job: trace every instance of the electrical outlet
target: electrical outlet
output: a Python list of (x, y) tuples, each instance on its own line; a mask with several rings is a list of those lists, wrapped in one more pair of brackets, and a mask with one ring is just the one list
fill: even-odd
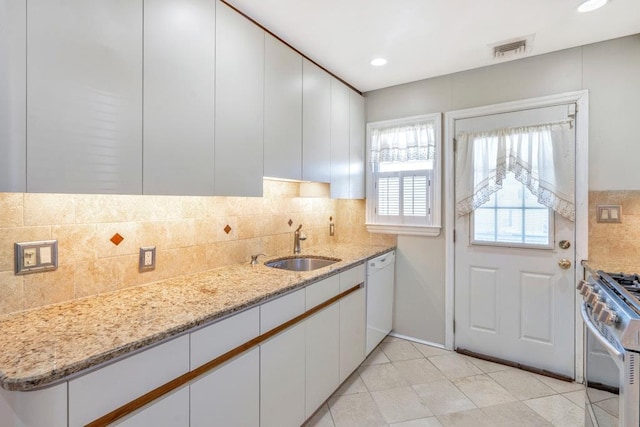
[(156, 262), (156, 248), (153, 246), (149, 247), (140, 247), (139, 266), (139, 271), (141, 272), (154, 270)]

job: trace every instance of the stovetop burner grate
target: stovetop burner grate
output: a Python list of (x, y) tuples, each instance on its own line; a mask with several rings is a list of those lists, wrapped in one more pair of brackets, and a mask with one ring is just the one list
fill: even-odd
[(636, 274), (612, 273), (604, 273), (600, 271), (599, 274), (601, 279), (603, 279), (626, 303), (630, 307), (637, 313), (640, 315), (640, 275)]

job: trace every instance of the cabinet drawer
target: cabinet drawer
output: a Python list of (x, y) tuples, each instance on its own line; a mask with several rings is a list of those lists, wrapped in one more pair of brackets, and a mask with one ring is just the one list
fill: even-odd
[(310, 285), (305, 288), (306, 294), (306, 311), (318, 305), (339, 294), (340, 290), (340, 279), (338, 275), (335, 275)]
[(340, 292), (343, 292), (365, 281), (365, 264), (362, 264), (340, 273)]
[(264, 304), (260, 306), (260, 333), (262, 334), (276, 327), (301, 314), (305, 311), (305, 289), (301, 289)]
[(258, 336), (260, 331), (259, 324), (260, 320), (259, 316), (260, 312), (258, 307), (256, 307), (210, 325), (191, 333), (191, 355), (190, 357), (191, 369), (194, 369)]
[(189, 336), (185, 335), (134, 355), (69, 381), (69, 426), (85, 425), (153, 389), (189, 371)]

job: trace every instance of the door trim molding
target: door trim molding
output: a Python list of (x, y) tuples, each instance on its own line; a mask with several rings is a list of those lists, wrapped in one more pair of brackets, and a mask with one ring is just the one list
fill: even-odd
[[(455, 209), (454, 172), (454, 156), (453, 145), (455, 120), (464, 119), (487, 115), (552, 106), (575, 102), (577, 106), (576, 123), (576, 162), (575, 180), (576, 186), (575, 251), (576, 261), (574, 267), (575, 277), (580, 278), (583, 274), (580, 260), (587, 259), (588, 251), (588, 161), (589, 99), (588, 89), (572, 92), (489, 105), (446, 112), (444, 116), (444, 143), (443, 148), (445, 172), (445, 255), (446, 259), (445, 276), (445, 348), (454, 349), (454, 280), (455, 262), (454, 239)], [(582, 322), (579, 312), (580, 300), (575, 292), (574, 305), (575, 331), (575, 374), (577, 382), (583, 382), (583, 346), (584, 342)]]

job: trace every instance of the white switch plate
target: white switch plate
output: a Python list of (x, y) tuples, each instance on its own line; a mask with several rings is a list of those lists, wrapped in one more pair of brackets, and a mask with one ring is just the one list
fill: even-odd
[(156, 259), (156, 249), (154, 245), (149, 247), (140, 247), (139, 268), (140, 272), (150, 271), (155, 269)]
[(57, 254), (58, 244), (57, 240), (50, 240), (46, 241), (23, 242), (14, 244), (15, 275), (20, 275), (48, 271), (57, 269), (58, 265), (58, 259)]

